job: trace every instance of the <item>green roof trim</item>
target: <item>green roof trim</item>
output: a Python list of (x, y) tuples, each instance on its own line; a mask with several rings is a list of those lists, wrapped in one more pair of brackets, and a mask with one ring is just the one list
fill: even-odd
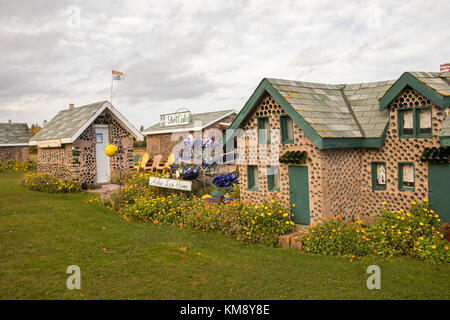
[(442, 95), (423, 82), (419, 80), (409, 72), (405, 72), (391, 87), (384, 95), (380, 100), (380, 111), (388, 107), (392, 100), (407, 86), (409, 86), (433, 102), (438, 106), (442, 108), (449, 107), (450, 105), (450, 96)]
[(252, 110), (265, 93), (269, 94), (292, 119), (316, 146), (320, 149), (345, 148), (358, 148), (362, 147), (369, 148), (379, 148), (384, 141), (389, 123), (384, 128), (382, 135), (378, 137), (340, 137), (336, 138), (330, 137), (321, 137), (302, 116), (299, 112), (296, 111), (293, 107), (266, 78), (264, 78), (239, 113), (227, 131), (222, 141), (222, 145), (225, 146), (226, 142), (234, 135), (235, 130), (239, 128), (241, 124), (245, 121)]
[(440, 145), (443, 146), (450, 146), (450, 136), (446, 136), (444, 137), (440, 137)]

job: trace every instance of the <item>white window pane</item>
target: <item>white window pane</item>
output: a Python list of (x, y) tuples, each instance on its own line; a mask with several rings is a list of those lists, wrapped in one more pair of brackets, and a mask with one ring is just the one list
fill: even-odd
[(420, 109), (420, 127), (423, 128), (431, 128), (431, 110), (429, 109)]
[(287, 136), (286, 138), (290, 140), (294, 139), (293, 126), (293, 120), (290, 118), (286, 118), (286, 132)]
[(413, 110), (406, 110), (408, 111), (403, 111), (403, 128), (406, 129), (412, 129), (413, 127)]
[(414, 169), (412, 164), (404, 164), (403, 167), (403, 182), (408, 183), (413, 183), (414, 181)]
[(254, 187), (258, 187), (259, 185), (258, 173), (258, 169), (255, 165), (255, 167), (253, 167), (253, 175)]

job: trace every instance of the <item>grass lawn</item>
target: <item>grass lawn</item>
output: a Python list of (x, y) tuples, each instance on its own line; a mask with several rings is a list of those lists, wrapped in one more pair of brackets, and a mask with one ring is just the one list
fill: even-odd
[[(376, 257), (369, 257), (351, 262), (349, 258), (305, 254), (293, 249), (282, 249), (243, 245), (234, 240), (218, 234), (136, 222), (127, 222), (113, 212), (84, 201), (96, 195), (89, 194), (48, 194), (30, 191), (20, 186), (21, 173), (7, 173), (0, 176), (0, 299), (450, 299), (450, 265), (435, 266), (418, 260), (407, 258), (384, 259)], [(381, 290), (368, 290), (366, 286), (366, 267), (375, 263), (381, 267)], [(70, 265), (78, 265), (81, 269), (81, 290), (68, 290), (66, 286), (66, 268)]]

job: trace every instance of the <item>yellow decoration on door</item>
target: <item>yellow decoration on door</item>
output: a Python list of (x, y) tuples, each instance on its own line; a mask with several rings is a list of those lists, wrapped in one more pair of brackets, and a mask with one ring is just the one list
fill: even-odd
[(107, 156), (112, 157), (116, 155), (117, 153), (117, 147), (115, 145), (111, 144), (109, 144), (105, 149), (105, 153)]

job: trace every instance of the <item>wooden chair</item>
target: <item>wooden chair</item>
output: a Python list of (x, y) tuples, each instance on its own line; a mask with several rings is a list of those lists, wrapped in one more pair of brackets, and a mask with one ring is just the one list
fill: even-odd
[(163, 155), (155, 155), (152, 162), (150, 166), (146, 166), (145, 170), (150, 170), (148, 171), (155, 172), (157, 170), (161, 160), (162, 156)]
[(149, 156), (148, 153), (145, 153), (142, 157), (140, 162), (135, 166), (134, 167), (138, 170), (136, 171), (140, 171), (141, 169), (145, 171), (146, 166), (149, 160)]
[(165, 163), (161, 163), (158, 167), (157, 170), (161, 170), (163, 174), (165, 171), (166, 170), (170, 170), (171, 168), (170, 166), (174, 164), (175, 162), (175, 156), (174, 154), (170, 154), (167, 161)]

